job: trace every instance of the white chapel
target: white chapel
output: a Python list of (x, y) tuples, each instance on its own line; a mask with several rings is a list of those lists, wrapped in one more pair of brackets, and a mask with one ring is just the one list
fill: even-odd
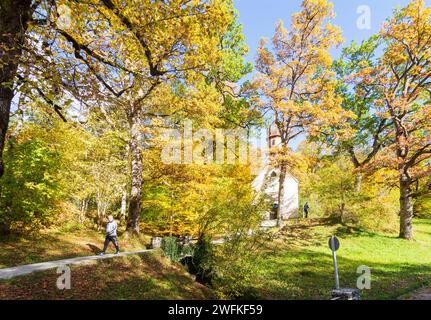
[[(285, 194), (283, 203), (278, 203), (279, 179), (280, 169), (271, 164), (269, 155), (265, 160), (254, 181), (253, 182), (253, 188), (258, 192), (263, 193), (270, 197), (273, 202), (271, 211), (266, 213), (264, 220), (264, 225), (276, 225), (277, 221), (277, 210), (280, 205), (280, 210), (281, 218), (285, 220), (299, 217), (299, 184), (297, 179), (288, 171), (284, 184), (284, 190)], [(280, 147), (281, 143), (281, 137), (278, 129), (275, 125), (271, 125), (268, 131), (268, 146), (270, 149)]]

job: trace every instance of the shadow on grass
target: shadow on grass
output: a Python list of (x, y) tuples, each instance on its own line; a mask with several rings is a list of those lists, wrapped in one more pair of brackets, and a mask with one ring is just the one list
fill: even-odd
[(75, 257), (79, 251), (76, 244), (64, 241), (60, 241), (57, 237), (50, 235), (28, 236), (21, 236), (15, 235), (2, 240), (2, 249), (0, 252), (0, 266), (4, 267), (28, 264), (43, 261), (48, 261), (54, 259), (68, 258)]
[(339, 220), (334, 218), (309, 218), (307, 219), (299, 218), (297, 219), (292, 219), (293, 224), (290, 224), (286, 227), (288, 231), (289, 230), (302, 229), (302, 230), (320, 226), (328, 226), (335, 225), (339, 224)]
[(93, 253), (93, 254), (97, 254), (101, 252), (102, 250), (102, 249), (95, 245), (90, 243), (87, 243), (87, 245)]
[(214, 297), (209, 289), (197, 283), (181, 268), (174, 264), (165, 263), (161, 258), (151, 254), (143, 254), (138, 256), (122, 257), (114, 259), (102, 260), (87, 266), (72, 266), (72, 286), (70, 290), (59, 291), (55, 286), (58, 275), (55, 270), (44, 271), (25, 276), (15, 278), (5, 281), (0, 281), (0, 299), (34, 299), (38, 300), (55, 299), (72, 299), (85, 300), (89, 299), (142, 300), (189, 299), (209, 299)]
[(335, 229), (334, 234), (334, 235), (338, 237), (345, 238), (365, 237), (374, 238), (378, 237), (382, 238), (388, 238), (392, 239), (397, 237), (392, 236), (381, 234), (380, 234), (366, 230), (362, 228), (357, 227), (348, 225), (340, 225)]
[[(307, 250), (298, 251), (287, 252), (281, 257), (269, 257), (261, 262), (262, 276), (253, 288), (259, 299), (329, 299), (331, 291), (334, 287), (334, 276), (331, 254), (318, 253)], [(420, 264), (393, 264), (377, 263), (364, 259), (357, 260), (339, 257), (338, 261), (341, 287), (355, 288), (357, 280), (360, 275), (356, 273), (358, 266), (368, 266), (371, 270), (371, 290), (362, 291), (362, 299), (395, 299), (405, 293), (430, 283), (431, 279), (431, 266)]]
[[(50, 231), (43, 233), (30, 235), (14, 234), (0, 239), (0, 268), (22, 265), (40, 262), (70, 258), (84, 256), (92, 255), (101, 251), (99, 244), (103, 244), (104, 239), (104, 235), (93, 230), (85, 230), (69, 234), (58, 231)], [(140, 249), (144, 246), (142, 237), (138, 239), (119, 239), (121, 251), (128, 251)]]

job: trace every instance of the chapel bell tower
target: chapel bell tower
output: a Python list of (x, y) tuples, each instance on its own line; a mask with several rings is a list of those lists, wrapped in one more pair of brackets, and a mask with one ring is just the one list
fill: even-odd
[(273, 148), (278, 147), (281, 145), (281, 135), (279, 130), (275, 123), (274, 123), (269, 127), (268, 134), (268, 145), (269, 149)]

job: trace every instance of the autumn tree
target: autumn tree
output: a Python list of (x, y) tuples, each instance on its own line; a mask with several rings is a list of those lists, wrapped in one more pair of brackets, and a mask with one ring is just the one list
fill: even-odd
[(11, 106), (14, 95), (14, 86), (16, 74), (19, 64), (21, 54), (26, 32), (34, 9), (38, 2), (32, 5), (32, 0), (2, 0), (0, 3), (0, 179), (4, 172), (3, 155), (3, 151), (5, 144), (6, 133), (8, 129)]
[(66, 191), (63, 168), (68, 164), (66, 158), (73, 153), (70, 142), (65, 150), (64, 137), (64, 130), (60, 129), (58, 123), (46, 121), (39, 114), (31, 114), (31, 120), (21, 124), (13, 122), (11, 127), (13, 135), (9, 139), (5, 149), (5, 166), (6, 170), (0, 186), (0, 224), (2, 225), (1, 234), (19, 231), (33, 231), (51, 225), (55, 220), (56, 216), (59, 212), (60, 202), (65, 199)]
[[(182, 107), (169, 105), (173, 101), (168, 99), (162, 103), (165, 94), (177, 96), (179, 102), (184, 96), (184, 90), (193, 102), (184, 107), (194, 113), (200, 98), (214, 102), (215, 92), (226, 92), (227, 82), (234, 82), (249, 68), (244, 65), (241, 57), (246, 50), (240, 28), (235, 21), (232, 1), (226, 0), (212, 2), (206, 1), (191, 2), (182, 0), (163, 2), (125, 3), (111, 0), (80, 2), (61, 0), (57, 1), (35, 1), (25, 7), (29, 14), (28, 19), (31, 23), (31, 28), (22, 29), (20, 43), (13, 43), (19, 49), (13, 57), (15, 72), (10, 72), (2, 83), (12, 86), (27, 100), (41, 100), (55, 112), (65, 121), (68, 116), (60, 111), (71, 104), (83, 106), (100, 114), (110, 126), (120, 124), (120, 128), (127, 128), (131, 170), (131, 181), (129, 201), (128, 231), (139, 232), (139, 222), (142, 182), (142, 154), (143, 140), (149, 135), (145, 128), (151, 126), (152, 119), (168, 117)], [(8, 117), (12, 98), (9, 94), (4, 114)], [(6, 133), (8, 119), (4, 118), (5, 128), (1, 132)], [(7, 53), (15, 53), (10, 47)], [(228, 109), (230, 103), (224, 103)]]
[[(334, 62), (334, 69), (337, 74), (338, 82), (337, 91), (343, 97), (342, 107), (356, 116), (349, 120), (349, 125), (353, 130), (353, 134), (347, 139), (341, 140), (337, 140), (335, 135), (325, 136), (323, 140), (330, 145), (336, 148), (339, 152), (347, 154), (350, 158), (355, 170), (355, 188), (357, 192), (361, 191), (363, 172), (368, 164), (373, 161), (375, 157), (384, 146), (388, 139), (390, 133), (391, 123), (390, 119), (380, 117), (378, 111), (374, 106), (375, 101), (381, 98), (381, 91), (374, 90), (373, 86), (363, 82), (357, 82), (351, 81), (352, 74), (360, 73), (367, 68), (375, 68), (379, 63), (379, 56), (376, 51), (383, 42), (377, 34), (365, 40), (358, 44), (354, 41), (347, 47), (343, 48), (341, 57)], [(338, 127), (334, 127), (335, 132)]]
[(296, 176), (300, 182), (300, 196), (303, 202), (307, 201), (313, 210), (313, 217), (331, 217), (342, 223), (377, 231), (388, 231), (392, 232), (398, 228), (398, 218), (399, 207), (397, 202), (398, 193), (393, 184), (387, 181), (395, 181), (396, 174), (394, 170), (382, 169), (374, 170), (363, 175), (360, 193), (356, 189), (357, 184), (355, 167), (347, 152), (341, 153), (330, 145), (303, 140), (298, 146), (297, 153), (300, 160)]
[(163, 118), (172, 114), (179, 106), (169, 105), (169, 99), (162, 103), (165, 94), (171, 95), (181, 93), (181, 87), (186, 88), (192, 98), (197, 96), (213, 98), (212, 89), (205, 82), (205, 78), (211, 70), (217, 71), (217, 66), (222, 64), (222, 50), (220, 46), (220, 39), (233, 19), (232, 1), (194, 2), (175, 0), (166, 2), (124, 3), (118, 1), (104, 0), (85, 3), (60, 1), (71, 9), (70, 15), (71, 25), (59, 23), (59, 11), (45, 17), (50, 28), (43, 27), (34, 30), (34, 34), (40, 34), (44, 42), (43, 48), (46, 58), (38, 52), (29, 55), (29, 60), (43, 62), (50, 72), (40, 73), (37, 68), (31, 68), (30, 79), (37, 78), (43, 86), (48, 88), (49, 94), (45, 95), (50, 102), (61, 101), (64, 91), (68, 91), (79, 101), (87, 107), (101, 113), (107, 122), (114, 125), (120, 124), (123, 128), (127, 128), (131, 170), (131, 183), (129, 201), (128, 232), (139, 233), (139, 219), (141, 211), (142, 169), (143, 164), (142, 151), (146, 134), (145, 127), (151, 126), (152, 119)]
[(289, 164), (289, 143), (296, 137), (307, 132), (312, 135), (323, 133), (336, 124), (349, 113), (340, 108), (340, 99), (335, 94), (335, 83), (334, 74), (331, 69), (332, 61), (329, 50), (333, 47), (339, 45), (342, 41), (340, 29), (330, 24), (330, 19), (334, 17), (333, 5), (325, 0), (305, 0), (302, 4), (302, 11), (293, 15), (290, 30), (286, 29), (281, 21), (277, 23), (275, 35), (272, 39), (273, 50), (268, 50), (265, 39), (261, 41), (256, 62), (257, 75), (254, 82), (261, 96), (257, 103), (260, 108), (273, 114), (275, 124), (281, 134), (281, 143), (277, 157), (280, 168), (279, 185), (279, 208), (278, 218), (281, 223), (280, 213), (284, 207), (284, 182)]
[(388, 137), (384, 151), (376, 159), (374, 165), (389, 167), (398, 171), (398, 175), (400, 194), (400, 238), (413, 239), (412, 221), (413, 217), (413, 198), (414, 194), (413, 185), (414, 181), (430, 174), (430, 168), (427, 164), (431, 156), (431, 143), (428, 132), (431, 128), (431, 106), (430, 102), (431, 84), (431, 71), (430, 67), (431, 51), (431, 8), (425, 6), (425, 2), (421, 0), (413, 0), (406, 7), (396, 12), (383, 26), (380, 35), (386, 44), (383, 55), (377, 65), (366, 68), (356, 75), (360, 82), (372, 87), (382, 97), (374, 102), (380, 118), (391, 124), (391, 131)]

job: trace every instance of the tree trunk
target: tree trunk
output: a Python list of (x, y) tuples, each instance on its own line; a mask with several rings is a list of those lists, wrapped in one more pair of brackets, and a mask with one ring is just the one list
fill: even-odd
[(81, 224), (84, 223), (85, 218), (87, 210), (88, 204), (88, 199), (83, 199), (81, 203), (80, 217), (79, 218)]
[(101, 207), (99, 202), (97, 202), (97, 231), (100, 231), (101, 229)]
[(411, 180), (406, 173), (400, 174), (400, 232), (399, 237), (404, 239), (413, 240), (412, 218), (413, 220), (413, 200), (412, 195)]
[(131, 188), (129, 200), (129, 210), (128, 214), (126, 231), (133, 234), (139, 234), (140, 230), (139, 224), (140, 220), (142, 196), (142, 177), (143, 169), (141, 149), (139, 145), (140, 141), (139, 120), (137, 116), (135, 116), (130, 120), (131, 128), (130, 145), (129, 149), (131, 157)]
[(10, 224), (6, 222), (1, 222), (0, 225), (0, 235), (9, 235), (11, 231)]
[(340, 224), (344, 224), (345, 222), (345, 207), (346, 207), (345, 203), (343, 203), (340, 205), (339, 218), (338, 216), (339, 222)]
[(121, 208), (120, 212), (121, 218), (123, 221), (126, 221), (127, 203), (127, 190), (126, 186), (123, 186), (122, 196), (121, 203)]
[(394, 121), (396, 132), (397, 156), (399, 177), (400, 199), (399, 197), (400, 209), (400, 230), (399, 237), (404, 239), (411, 240), (413, 239), (413, 228), (412, 224), (413, 216), (413, 199), (412, 180), (408, 172), (409, 168), (408, 164), (409, 148), (408, 140), (409, 141), (408, 133), (402, 123), (402, 119), (395, 118)]
[(28, 22), (31, 18), (31, 0), (2, 0), (0, 7), (0, 177), (4, 174), (3, 152), (5, 144), (6, 134), (9, 124), (9, 118), (12, 100), (14, 95), (13, 88), (14, 81), (18, 67), (24, 40), (24, 35), (28, 26)]
[(103, 200), (102, 193), (99, 191), (101, 190), (97, 190), (96, 202), (97, 210), (97, 230), (99, 231), (102, 229), (103, 225), (103, 219), (105, 215), (106, 210), (106, 206)]
[(285, 207), (284, 202), (285, 204), (285, 186), (284, 188), (287, 171), (287, 167), (285, 163), (281, 163), (280, 168), (279, 184), (278, 201), (278, 208), (277, 215), (278, 225), (281, 229), (284, 225), (283, 220), (283, 212), (284, 214), (286, 208)]
[(358, 193), (362, 192), (361, 191), (362, 185), (362, 181), (363, 177), (361, 172), (357, 172), (355, 176), (355, 191)]
[(339, 219), (341, 224), (344, 224), (345, 206), (346, 207), (345, 199), (345, 195), (343, 185), (341, 185), (341, 191), (340, 204), (339, 209), (340, 207)]

